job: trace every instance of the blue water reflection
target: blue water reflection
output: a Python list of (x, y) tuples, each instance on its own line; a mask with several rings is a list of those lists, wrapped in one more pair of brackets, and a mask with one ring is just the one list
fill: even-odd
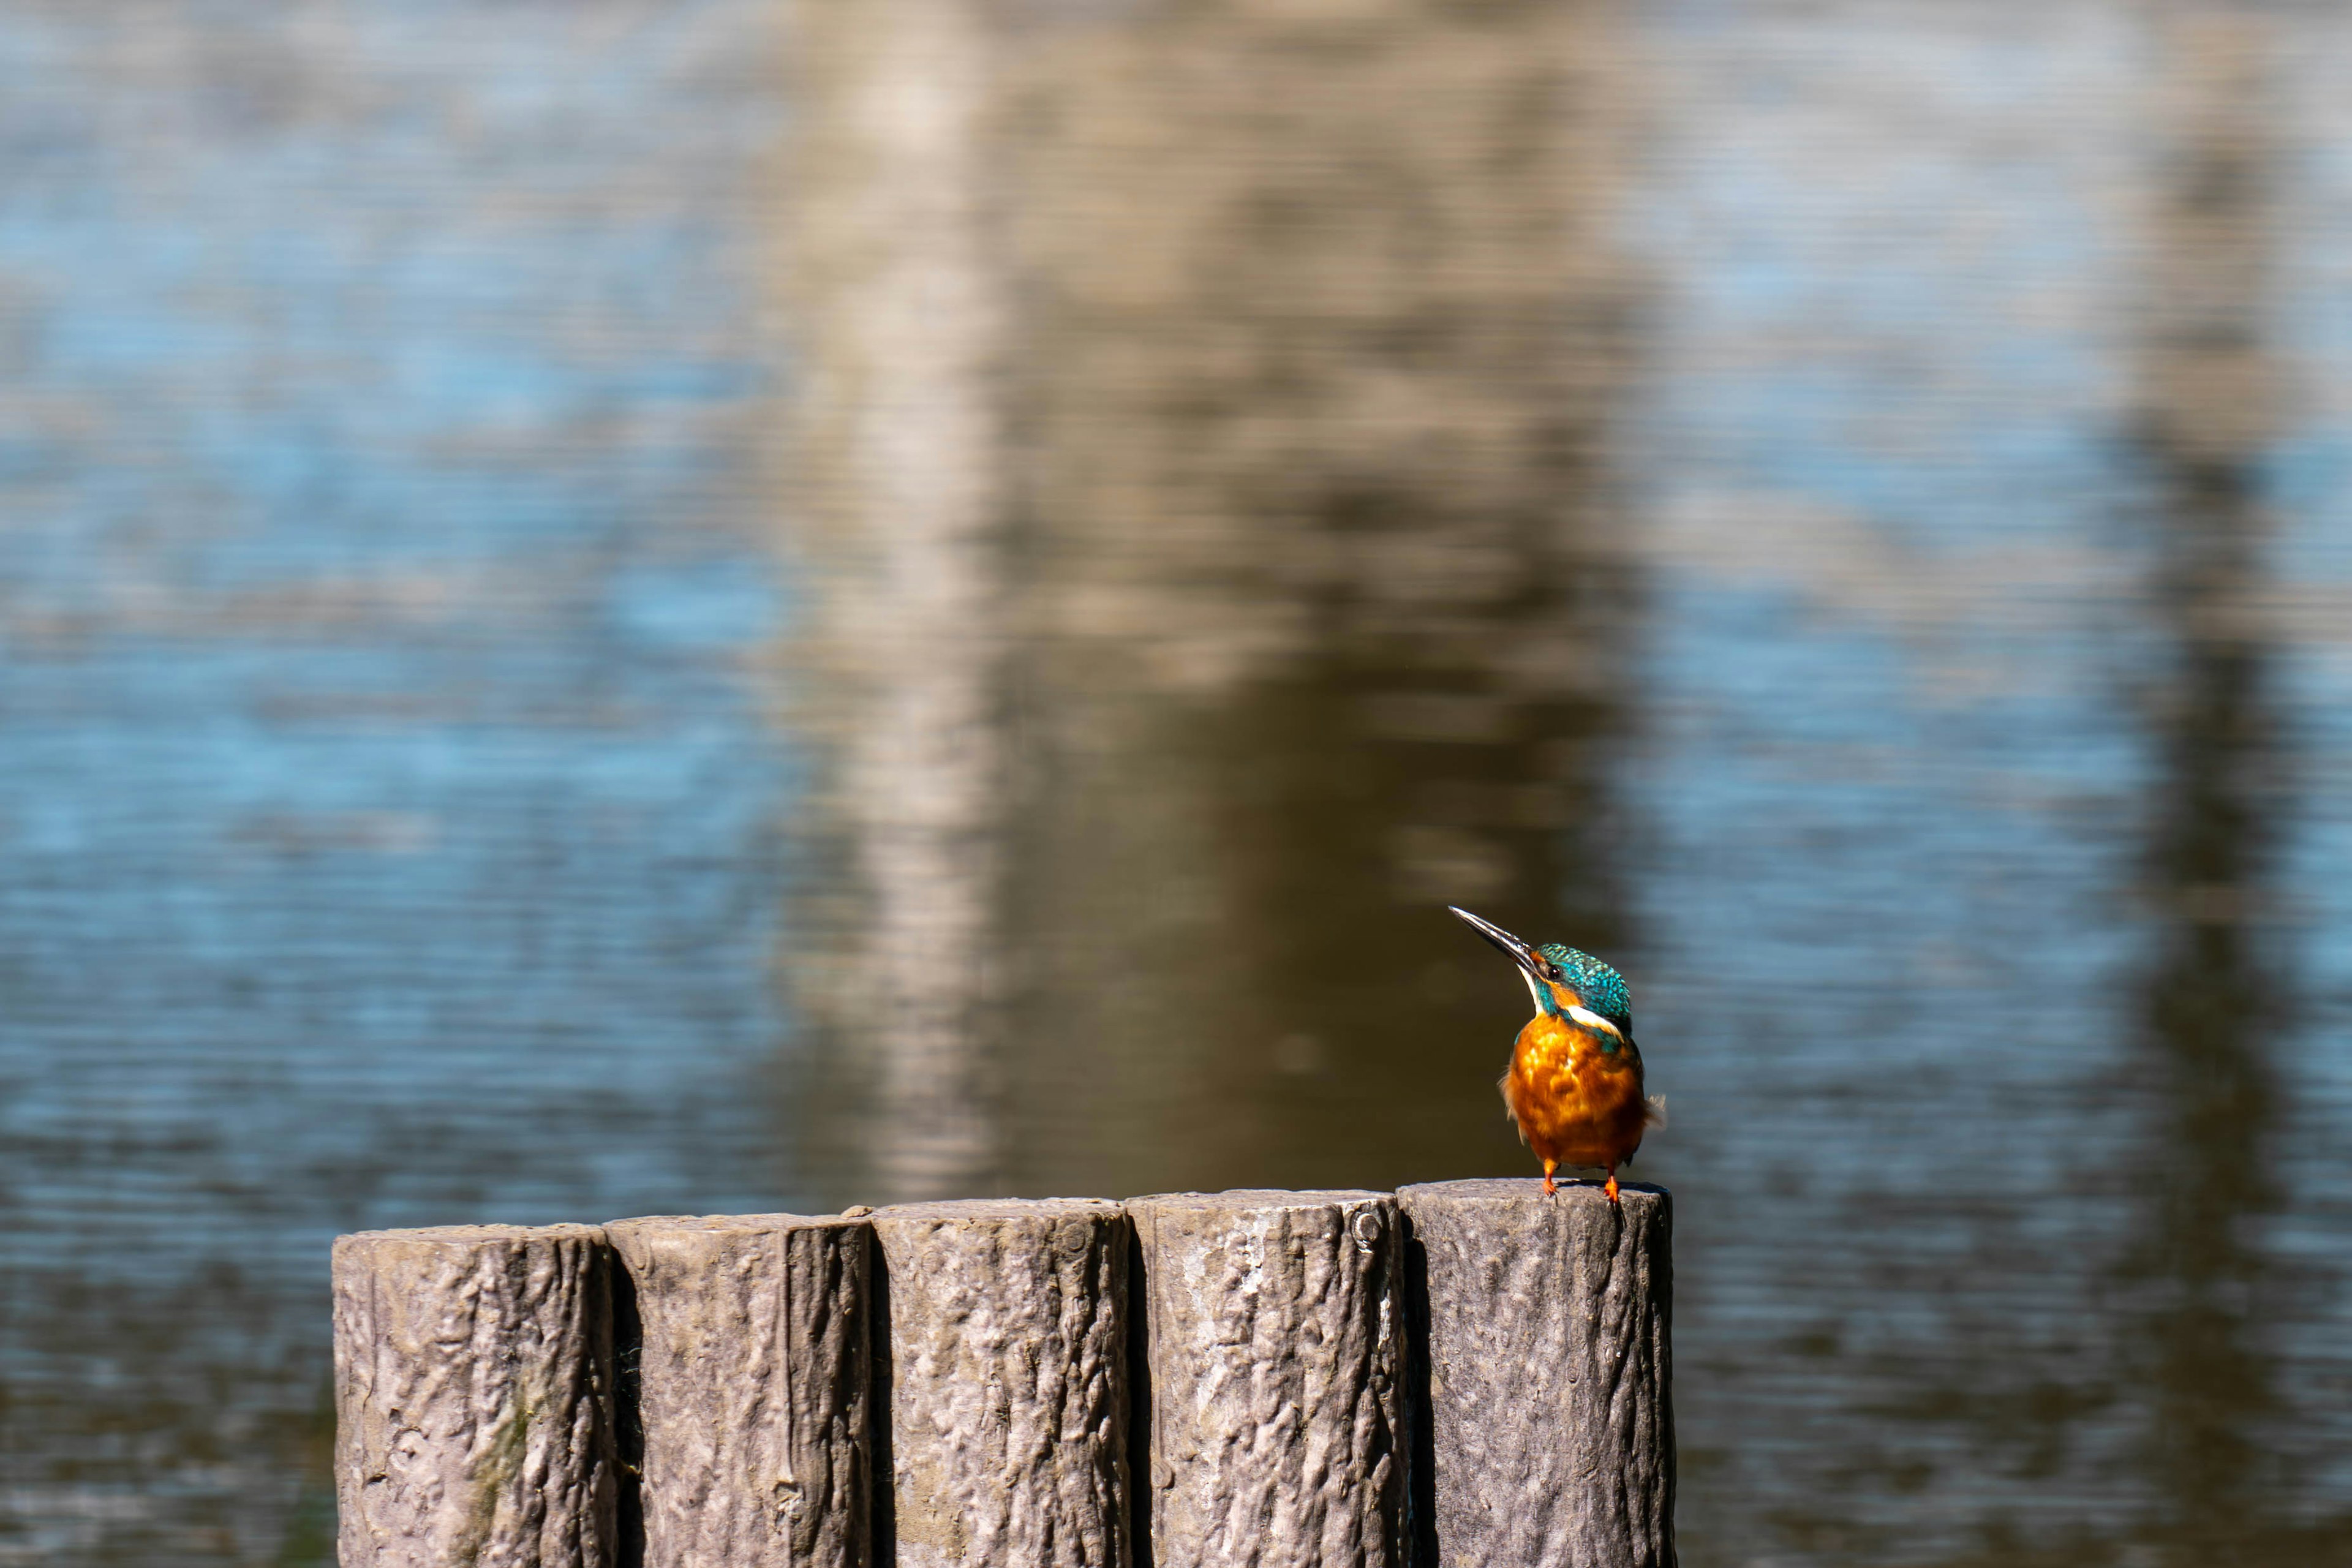
[(737, 54), (767, 36), (753, 6), (583, 13), (455, 6), (110, 12), (19, 7), (0, 28), (10, 179), (0, 197), (0, 346), (9, 438), (0, 463), (0, 1041), (5, 1409), (0, 1559), (45, 1562), (322, 1562), (323, 1245), (340, 1228), (465, 1215), (772, 1205), (779, 1165), (763, 1106), (781, 1021), (768, 973), (785, 761), (744, 667), (777, 629), (780, 589), (764, 542), (755, 436), (778, 359), (756, 331), (755, 172), (780, 120), (765, 93), (729, 89)]

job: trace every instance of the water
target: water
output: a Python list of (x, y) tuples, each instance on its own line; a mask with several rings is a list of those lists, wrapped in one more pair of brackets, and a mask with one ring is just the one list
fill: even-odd
[(1293, 4), (941, 3), (196, 7), (16, 6), (0, 23), (0, 1560), (139, 1564), (326, 1562), (324, 1241), (356, 1226), (1263, 1183), (1372, 1184), (1526, 1168), (1491, 1087), (1523, 993), (1440, 901), (1617, 958), (1671, 1119), (1635, 1173), (1676, 1190), (1683, 1545), (1691, 1564), (2315, 1563), (2352, 1547), (2352, 1358), (2347, 1358), (2352, 888), (2352, 120), (2329, 70), (2352, 25), (2322, 12), (2063, 1), (2028, 6)]

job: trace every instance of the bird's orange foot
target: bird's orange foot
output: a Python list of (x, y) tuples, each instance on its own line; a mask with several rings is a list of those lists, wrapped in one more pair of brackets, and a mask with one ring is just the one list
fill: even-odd
[(1555, 1195), (1557, 1192), (1554, 1175), (1556, 1165), (1554, 1162), (1548, 1161), (1544, 1162), (1543, 1190), (1547, 1195)]
[(1620, 1204), (1620, 1191), (1619, 1184), (1612, 1170), (1609, 1174), (1606, 1181), (1604, 1190), (1609, 1202), (1614, 1206)]

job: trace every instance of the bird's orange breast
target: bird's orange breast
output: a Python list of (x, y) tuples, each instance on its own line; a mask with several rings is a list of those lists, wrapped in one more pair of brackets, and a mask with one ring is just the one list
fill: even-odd
[(1579, 1166), (1613, 1166), (1630, 1158), (1641, 1142), (1647, 1112), (1641, 1059), (1632, 1043), (1612, 1040), (1573, 1022), (1546, 1014), (1534, 1018), (1519, 1033), (1510, 1066), (1499, 1087), (1524, 1139), (1539, 1158)]

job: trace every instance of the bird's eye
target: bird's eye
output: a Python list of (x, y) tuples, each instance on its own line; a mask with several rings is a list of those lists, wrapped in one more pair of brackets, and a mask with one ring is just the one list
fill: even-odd
[(1563, 972), (1558, 964), (1547, 962), (1543, 971), (1545, 978), (1549, 981), (1558, 982), (1563, 977)]

